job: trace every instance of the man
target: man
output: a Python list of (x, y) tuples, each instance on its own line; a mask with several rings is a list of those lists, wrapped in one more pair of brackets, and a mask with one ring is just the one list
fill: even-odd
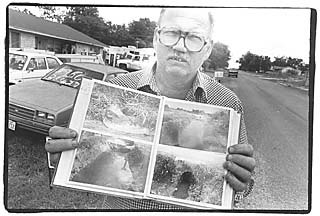
[[(212, 36), (213, 20), (210, 13), (203, 13), (202, 11), (189, 9), (167, 9), (161, 11), (158, 26), (154, 33), (153, 43), (157, 54), (157, 62), (153, 67), (115, 78), (111, 81), (112, 83), (154, 94), (161, 95), (173, 98), (230, 107), (242, 113), (243, 112), (241, 102), (234, 93), (209, 77), (199, 72), (198, 71), (202, 64), (209, 56), (213, 47)], [(242, 117), (239, 143), (229, 148), (229, 150), (224, 167), (228, 172), (225, 177), (230, 186), (236, 191), (244, 191), (251, 177), (251, 173), (255, 166), (255, 161), (253, 158), (253, 150), (252, 146), (248, 144), (243, 117)], [(151, 200), (121, 198), (112, 196), (107, 196), (105, 203), (105, 208), (122, 209), (132, 209), (136, 208), (145, 209), (171, 209), (180, 207), (163, 203), (159, 203)], [(76, 136), (76, 132), (70, 129), (58, 127), (50, 128), (49, 135), (53, 139), (46, 143), (46, 150), (49, 152), (59, 152), (77, 147)]]

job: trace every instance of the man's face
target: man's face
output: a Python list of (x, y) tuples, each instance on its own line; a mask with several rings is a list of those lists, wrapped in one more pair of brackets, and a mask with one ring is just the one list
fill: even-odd
[(212, 48), (212, 43), (210, 39), (210, 25), (208, 13), (204, 12), (199, 14), (199, 10), (195, 11), (184, 9), (180, 10), (174, 9), (167, 9), (162, 18), (160, 24), (160, 29), (166, 28), (179, 30), (183, 32), (192, 33), (202, 36), (206, 41), (206, 45), (198, 52), (194, 52), (190, 51), (185, 47), (183, 38), (180, 38), (176, 45), (171, 46), (167, 46), (161, 43), (159, 39), (159, 34), (155, 32), (154, 39), (154, 47), (156, 51), (158, 60), (157, 67), (162, 73), (166, 73), (169, 78), (194, 78), (198, 69), (209, 56)]

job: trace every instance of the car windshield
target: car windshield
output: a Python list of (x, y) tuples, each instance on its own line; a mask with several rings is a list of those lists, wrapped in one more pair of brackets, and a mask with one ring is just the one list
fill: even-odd
[(103, 79), (104, 75), (105, 74), (101, 73), (83, 68), (69, 65), (63, 65), (63, 66), (45, 75), (42, 79), (43, 80), (54, 82), (58, 84), (69, 86), (74, 88), (78, 88), (83, 77), (96, 79), (101, 80)]
[(149, 60), (149, 56), (143, 56), (143, 60), (142, 58), (143, 61), (148, 60)]
[(25, 55), (16, 54), (10, 53), (9, 56), (9, 68), (15, 70), (21, 70), (23, 69), (25, 64), (27, 60), (27, 56)]
[(128, 54), (127, 54), (125, 58), (126, 59), (132, 59), (134, 57), (132, 55)]
[(139, 61), (140, 60), (140, 56), (136, 56), (132, 59), (135, 61)]

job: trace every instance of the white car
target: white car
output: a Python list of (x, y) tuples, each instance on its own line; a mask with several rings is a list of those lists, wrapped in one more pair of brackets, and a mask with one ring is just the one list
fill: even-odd
[(62, 65), (62, 61), (60, 61), (57, 57), (52, 55), (39, 52), (29, 52), (25, 51), (9, 50), (9, 84), (16, 84), (22, 82), (26, 80), (40, 78), (52, 70)]
[(146, 55), (142, 56), (141, 57), (139, 60), (133, 60), (133, 61), (128, 63), (127, 66), (129, 71), (133, 71), (140, 70), (144, 68), (149, 66), (150, 65), (154, 64), (156, 60), (155, 57)]
[(71, 54), (56, 54), (54, 55), (60, 59), (63, 63), (83, 62), (95, 63), (100, 64), (105, 64), (104, 62), (101, 54), (97, 55), (92, 55), (94, 56), (89, 55)]
[(118, 67), (125, 70), (131, 71), (135, 71), (140, 70), (144, 68), (149, 65), (153, 64), (155, 62), (155, 58), (154, 56), (146, 55), (138, 55), (128, 54), (125, 59), (121, 59), (117, 61), (117, 67)]
[(116, 66), (122, 69), (127, 70), (128, 70), (128, 66), (127, 68), (128, 63), (132, 62), (134, 60), (132, 59), (139, 60), (140, 58), (140, 56), (138, 55), (133, 54), (130, 53), (126, 54), (126, 55), (124, 59), (118, 59), (116, 63)]

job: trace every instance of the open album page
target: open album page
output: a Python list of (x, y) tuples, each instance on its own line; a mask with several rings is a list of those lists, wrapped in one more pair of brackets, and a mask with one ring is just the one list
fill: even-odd
[(161, 97), (154, 96), (150, 94), (124, 88), (103, 82), (83, 79), (77, 98), (69, 127), (77, 131), (79, 135), (79, 139), (80, 147), (75, 150), (68, 151), (62, 153), (53, 184), (80, 189), (129, 197), (146, 197), (146, 188), (148, 184), (148, 172), (150, 172), (150, 163), (157, 132), (160, 128), (157, 126), (157, 122), (160, 117)]
[(208, 208), (219, 208), (230, 209), (232, 206), (232, 190), (223, 179), (226, 172), (223, 168), (223, 164), (225, 160), (227, 149), (230, 145), (238, 142), (240, 115), (232, 109), (205, 104), (165, 98), (164, 106), (164, 110), (160, 135), (160, 140), (157, 146), (156, 162), (153, 168), (153, 178), (150, 192), (150, 196), (164, 201), (191, 207)]

